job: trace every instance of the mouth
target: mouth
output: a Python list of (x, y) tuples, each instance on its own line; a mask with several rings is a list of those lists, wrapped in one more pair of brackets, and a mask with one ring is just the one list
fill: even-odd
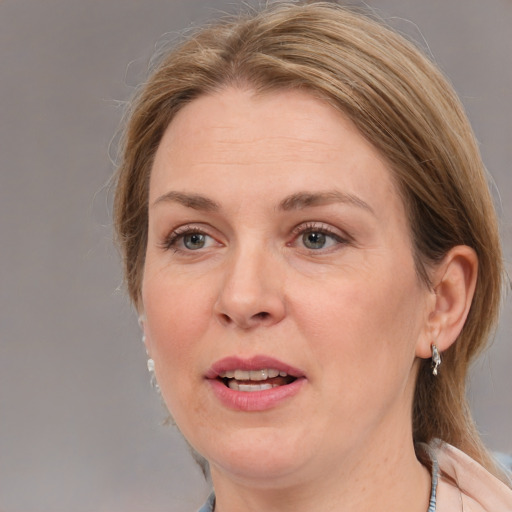
[(248, 392), (264, 391), (287, 386), (304, 377), (304, 373), (274, 358), (266, 356), (254, 356), (247, 359), (236, 357), (229, 357), (221, 360), (213, 364), (206, 376), (209, 379), (214, 379), (233, 391)]
[(304, 389), (307, 379), (304, 372), (272, 357), (257, 355), (247, 358), (233, 356), (222, 359), (213, 364), (205, 376), (207, 380), (211, 385), (211, 390), (223, 406), (235, 411), (248, 412), (265, 411), (284, 406)]
[(252, 392), (268, 390), (290, 384), (298, 378), (283, 371), (273, 368), (261, 368), (263, 369), (251, 370), (236, 369), (221, 372), (217, 379), (230, 389), (243, 392)]

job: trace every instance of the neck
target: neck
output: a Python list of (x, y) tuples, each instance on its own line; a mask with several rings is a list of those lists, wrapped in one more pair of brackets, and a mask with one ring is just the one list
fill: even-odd
[(366, 512), (370, 510), (392, 510), (396, 512), (426, 512), (428, 508), (431, 481), (429, 471), (416, 459), (412, 439), (406, 447), (404, 441), (400, 446), (385, 450), (381, 447), (376, 453), (366, 449), (365, 453), (355, 453), (353, 460), (346, 460), (335, 468), (327, 468), (314, 479), (303, 479), (293, 485), (288, 482), (255, 485), (233, 478), (229, 478), (212, 468), (212, 477), (216, 492), (216, 512), (233, 512), (243, 510), (249, 512), (303, 512), (314, 510), (318, 512)]

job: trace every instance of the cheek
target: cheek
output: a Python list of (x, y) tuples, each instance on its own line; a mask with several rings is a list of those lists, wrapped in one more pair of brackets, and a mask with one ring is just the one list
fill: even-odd
[(180, 286), (179, 280), (156, 279), (146, 281), (143, 291), (143, 297), (146, 320), (148, 350), (155, 363), (155, 373), (163, 399), (174, 421), (182, 428), (190, 415), (197, 420), (201, 417), (201, 409), (196, 401), (190, 399), (200, 381), (200, 372), (196, 370), (201, 357), (198, 343), (207, 327), (205, 296), (197, 293), (198, 286), (190, 285), (186, 287)]
[(145, 280), (143, 288), (143, 301), (147, 326), (148, 349), (151, 356), (155, 361), (156, 371), (162, 390), (166, 387), (165, 382), (179, 378), (181, 372), (198, 364), (196, 351), (197, 343), (207, 329), (211, 318), (211, 299), (206, 292), (205, 287), (190, 282), (185, 285), (176, 277), (159, 275), (154, 278), (149, 277)]
[(300, 330), (306, 333), (311, 342), (310, 349), (318, 348), (323, 366), (334, 369), (339, 367), (338, 376), (345, 386), (356, 380), (365, 379), (370, 375), (376, 377), (370, 382), (378, 382), (377, 377), (386, 378), (387, 374), (395, 373), (400, 378), (405, 377), (413, 362), (416, 343), (422, 327), (422, 292), (414, 274), (403, 277), (384, 279), (376, 275), (368, 275), (367, 279), (346, 280), (330, 285), (327, 290), (323, 287), (309, 292), (296, 316), (301, 322)]
[(323, 418), (325, 411), (331, 417), (336, 418), (334, 424), (346, 428), (346, 436), (357, 435), (359, 431), (377, 423), (391, 410), (406, 410), (410, 405), (415, 378), (414, 369), (414, 348), (418, 333), (417, 313), (405, 293), (391, 293), (390, 285), (380, 286), (375, 283), (367, 288), (356, 283), (352, 286), (345, 282), (342, 289), (332, 289), (324, 295), (330, 298), (321, 302), (322, 292), (319, 293), (316, 301), (310, 298), (309, 305), (298, 317), (302, 319), (301, 330), (306, 333), (309, 340), (309, 360), (318, 362), (315, 374), (315, 388), (318, 392), (317, 415)]

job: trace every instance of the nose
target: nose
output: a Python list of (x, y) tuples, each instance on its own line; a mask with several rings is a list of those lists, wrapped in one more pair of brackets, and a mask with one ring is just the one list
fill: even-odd
[(218, 297), (215, 306), (215, 313), (219, 321), (226, 326), (234, 326), (246, 330), (261, 326), (269, 326), (279, 323), (286, 315), (286, 306), (284, 298), (284, 275), (279, 269), (275, 258), (268, 250), (260, 249), (246, 249), (240, 250), (229, 259), (224, 269)]

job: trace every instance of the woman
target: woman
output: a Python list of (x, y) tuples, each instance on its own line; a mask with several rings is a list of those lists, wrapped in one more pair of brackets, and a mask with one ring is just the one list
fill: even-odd
[(116, 194), (115, 215), (130, 296), (141, 316), (149, 361), (171, 415), (190, 444), (208, 463), (215, 491), (202, 511), (266, 510), (502, 511), (512, 510), (512, 492), (480, 440), (464, 397), (468, 365), (481, 352), (497, 319), (503, 274), (497, 224), (477, 146), (457, 97), (436, 68), (409, 43), (377, 22), (330, 3), (278, 3), (258, 13), (204, 28), (166, 56), (141, 90), (129, 112)]

